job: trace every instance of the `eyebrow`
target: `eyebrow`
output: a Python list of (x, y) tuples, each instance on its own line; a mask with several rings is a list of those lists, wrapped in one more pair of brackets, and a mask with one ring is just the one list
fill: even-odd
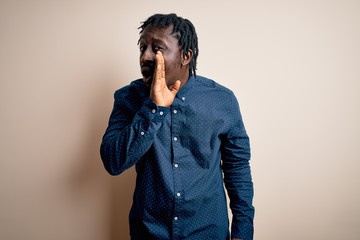
[[(167, 45), (166, 42), (158, 38), (153, 38), (153, 41), (151, 42), (156, 43), (164, 45)], [(138, 44), (143, 43), (145, 41), (144, 38), (145, 37), (140, 37), (138, 41)]]

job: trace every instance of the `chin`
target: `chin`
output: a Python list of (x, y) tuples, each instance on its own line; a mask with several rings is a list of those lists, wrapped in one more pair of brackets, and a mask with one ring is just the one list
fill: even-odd
[(149, 87), (151, 86), (152, 82), (152, 77), (143, 77), (143, 81), (146, 86)]

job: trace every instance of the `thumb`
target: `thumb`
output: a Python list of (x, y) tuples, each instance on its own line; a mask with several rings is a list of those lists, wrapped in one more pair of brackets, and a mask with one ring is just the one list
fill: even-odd
[(179, 91), (181, 83), (180, 80), (176, 80), (176, 81), (173, 86), (171, 90), (171, 91), (174, 95)]

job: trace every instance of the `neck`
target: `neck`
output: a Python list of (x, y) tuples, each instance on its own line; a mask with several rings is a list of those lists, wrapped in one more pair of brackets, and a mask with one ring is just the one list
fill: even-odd
[(184, 86), (185, 86), (188, 81), (190, 76), (189, 71), (187, 71), (183, 78), (179, 79), (181, 83), (180, 88)]

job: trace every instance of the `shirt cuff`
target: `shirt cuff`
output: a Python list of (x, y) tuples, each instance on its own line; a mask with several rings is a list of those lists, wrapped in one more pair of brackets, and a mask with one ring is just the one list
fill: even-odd
[(165, 119), (166, 115), (170, 112), (170, 107), (157, 106), (150, 98), (148, 98), (144, 101), (142, 109), (140, 111), (140, 115), (146, 119), (148, 119), (151, 124), (151, 122), (156, 123), (161, 122)]
[(253, 240), (254, 229), (253, 228), (253, 224), (247, 223), (242, 223), (242, 224), (234, 222), (234, 220), (233, 220), (231, 228), (231, 238), (239, 238), (243, 240)]

